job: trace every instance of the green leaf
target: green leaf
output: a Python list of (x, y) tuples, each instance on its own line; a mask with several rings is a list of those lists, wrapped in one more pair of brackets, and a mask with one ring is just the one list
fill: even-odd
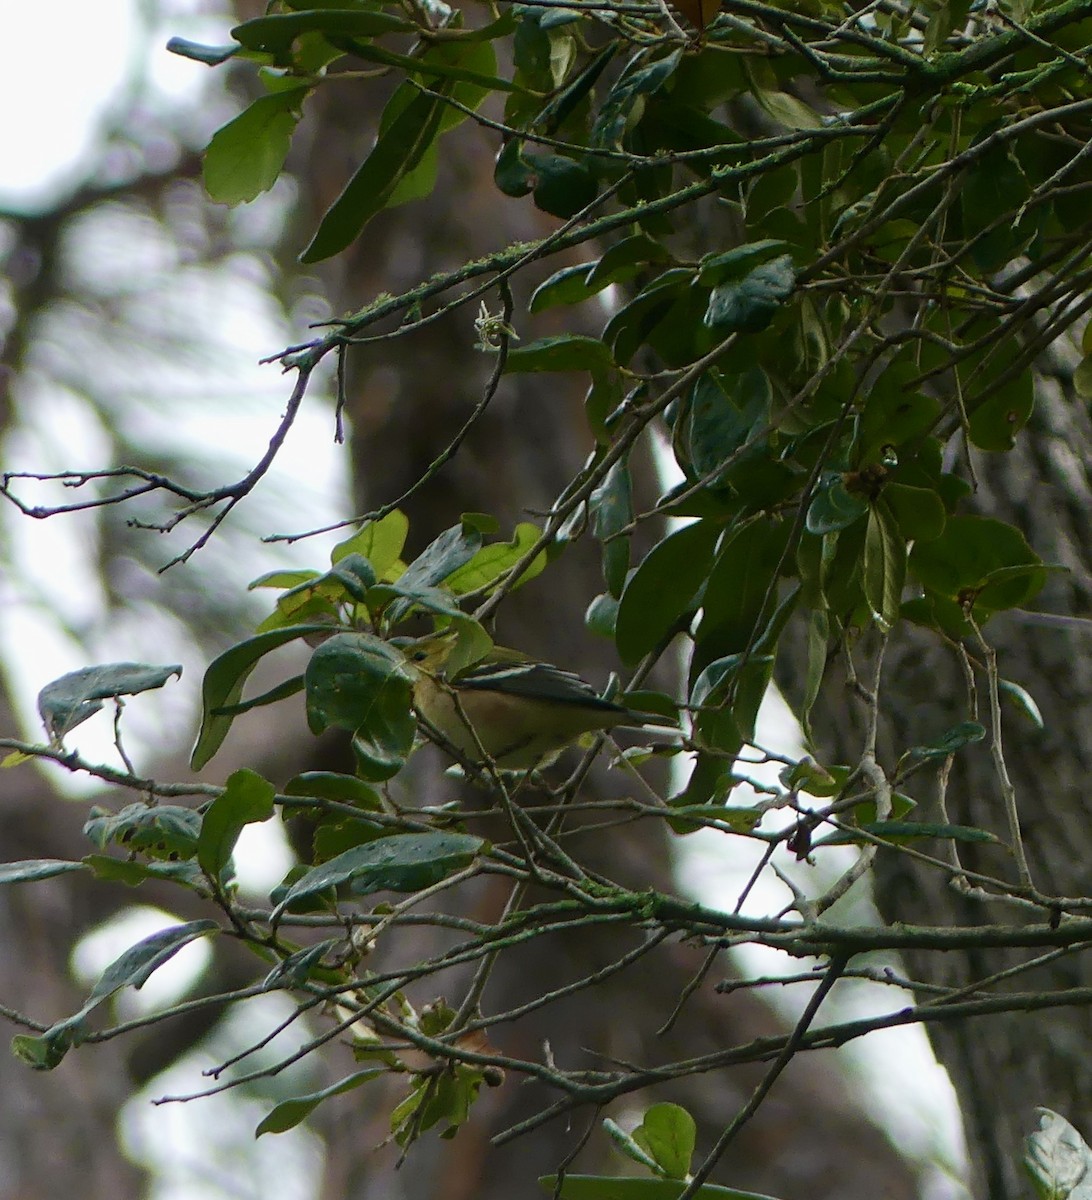
[(968, 745), (974, 744), (984, 739), (986, 735), (985, 727), (976, 722), (964, 722), (947, 731), (932, 743), (913, 747), (907, 752), (907, 756), (917, 760), (924, 760), (945, 758)]
[(181, 665), (160, 666), (123, 662), (81, 669), (67, 674), (46, 685), (38, 694), (38, 709), (47, 730), (52, 738), (58, 740), (102, 708), (102, 700), (160, 688), (173, 676), (181, 677)]
[(0, 864), (0, 885), (36, 881), (87, 868), (84, 862), (54, 859), (36, 859), (4, 863)]
[(300, 258), (305, 264), (321, 261), (338, 253), (352, 243), (372, 218), (386, 207), (400, 181), (415, 168), (439, 132), (445, 106), (440, 95), (426, 95), (408, 83), (403, 83), (388, 103), (388, 108), (396, 107), (398, 115), (379, 136), (371, 152), (324, 216), (312, 240)]
[(1012, 681), (1001, 679), (998, 683), (999, 692), (1008, 697), (1027, 718), (1040, 730), (1046, 728), (1040, 708), (1030, 693), (1020, 685)]
[(705, 325), (722, 336), (734, 331), (752, 333), (761, 331), (769, 325), (781, 304), (792, 292), (795, 285), (795, 271), (791, 255), (783, 255), (752, 270), (742, 281), (726, 283), (714, 289), (710, 295), (704, 321)]
[(295, 39), (306, 33), (371, 38), (394, 32), (412, 32), (415, 26), (403, 17), (387, 12), (345, 8), (317, 8), (317, 9), (269, 15), (250, 20), (233, 28), (231, 32), (236, 41), (247, 49), (282, 55), (290, 50)]
[(367, 811), (383, 811), (383, 804), (375, 789), (356, 777), (333, 772), (313, 771), (301, 773), (289, 780), (284, 789), (284, 795), (325, 799), (358, 807)]
[(205, 153), (203, 175), (208, 194), (216, 202), (234, 205), (250, 201), (273, 185), (282, 169), (289, 150), (292, 134), (300, 118), (302, 103), (310, 89), (303, 86), (261, 97), (237, 117), (215, 133)]
[(940, 495), (932, 489), (894, 482), (884, 485), (882, 498), (905, 541), (924, 541), (939, 537), (943, 531), (946, 520), (946, 509)]
[(591, 203), (598, 193), (598, 181), (588, 162), (557, 154), (544, 152), (533, 152), (524, 150), (523, 159), (532, 172), (533, 199), (537, 209), (562, 218), (572, 217)]
[(610, 1118), (604, 1118), (603, 1123), (604, 1129), (613, 1140), (620, 1151), (629, 1158), (658, 1176), (662, 1173), (656, 1160), (636, 1141), (634, 1137), (627, 1133)]
[(684, 1107), (670, 1103), (658, 1103), (648, 1109), (641, 1124), (633, 1133), (634, 1140), (649, 1152), (667, 1179), (680, 1180), (687, 1179), (696, 1142), (696, 1125), (694, 1119)]
[(370, 780), (383, 780), (397, 773), (411, 749), (416, 726), (412, 710), (412, 680), (404, 657), (396, 648), (371, 634), (343, 633), (330, 638), (315, 650), (305, 672), (308, 725), (317, 734), (332, 726), (353, 732), (359, 770)]
[(301, 624), (268, 631), (232, 647), (216, 658), (206, 670), (202, 685), (202, 724), (191, 757), (191, 767), (197, 771), (208, 763), (223, 743), (232, 723), (231, 707), (239, 702), (246, 680), (262, 657), (283, 645), (311, 634), (329, 634), (330, 627), (326, 624)]
[(205, 45), (177, 36), (169, 39), (166, 48), (168, 52), (211, 66), (220, 65), (239, 52), (240, 47), (236, 44), (216, 46)]
[(890, 630), (898, 619), (906, 571), (907, 551), (894, 520), (881, 500), (869, 510), (866, 531), (863, 562), (863, 585), (866, 602), (884, 630)]
[(282, 1133), (294, 1128), (304, 1121), (321, 1102), (331, 1097), (351, 1091), (370, 1080), (386, 1074), (385, 1068), (377, 1067), (359, 1071), (321, 1090), (302, 1096), (289, 1099), (277, 1104), (255, 1129), (255, 1138), (267, 1133)]
[(928, 590), (962, 603), (969, 600), (987, 615), (992, 611), (1025, 605), (1043, 587), (1047, 572), (1040, 558), (1032, 551), (1022, 533), (1014, 527), (993, 518), (974, 516), (948, 517), (943, 533), (933, 540), (916, 543), (910, 556), (910, 569)]
[[(1074, 388), (1078, 395), (1086, 399), (1092, 399), (1092, 354), (1086, 354), (1074, 370), (1072, 382)], [(1086, 328), (1092, 327), (1092, 322)]]
[(225, 788), (204, 813), (197, 848), (198, 865), (213, 880), (219, 879), (222, 871), (230, 862), (235, 844), (242, 830), (247, 824), (264, 822), (274, 815), (275, 787), (255, 772), (245, 768), (236, 771), (228, 778)]
[(971, 443), (983, 450), (1002, 453), (1013, 448), (1017, 434), (1026, 426), (1034, 409), (1035, 397), (1034, 376), (1030, 365), (1016, 377), (1004, 383), (991, 382), (981, 388), (978, 396), (969, 403), (968, 433)]
[[(938, 839), (966, 843), (998, 843), (999, 839), (993, 834), (985, 830), (969, 826), (893, 820), (863, 822), (857, 827), (861, 832), (899, 844), (925, 839)], [(858, 844), (868, 840), (855, 830), (845, 829), (836, 831), (813, 842), (813, 848), (839, 844)]]
[(156, 970), (176, 954), (183, 946), (205, 934), (218, 931), (217, 922), (205, 919), (170, 927), (153, 934), (134, 945), (107, 967), (78, 1012), (54, 1025), (39, 1037), (20, 1035), (12, 1041), (13, 1053), (35, 1069), (54, 1069), (70, 1048), (83, 1040), (86, 1019), (97, 1006), (124, 987), (129, 986), (139, 989)]
[(615, 463), (589, 497), (589, 509), (592, 515), (593, 533), (601, 541), (604, 578), (610, 593), (615, 596), (621, 596), (629, 566), (629, 536), (623, 532), (633, 519), (632, 489), (627, 460), (623, 458)]
[[(541, 532), (538, 526), (525, 522), (517, 525), (510, 542), (492, 543), (481, 547), (468, 561), (445, 577), (445, 586), (457, 595), (479, 590), (492, 591), (491, 586), (516, 564), (539, 539)], [(547, 560), (545, 550), (534, 558), (515, 586), (521, 586), (539, 575), (545, 568)]]
[(116, 814), (93, 808), (82, 832), (101, 850), (113, 843), (130, 851), (138, 851), (164, 858), (189, 859), (195, 854), (202, 818), (197, 811), (181, 806), (164, 804), (150, 805), (138, 802), (124, 807)]
[(409, 518), (399, 510), (394, 510), (379, 520), (365, 522), (358, 531), (349, 538), (337, 544), (331, 553), (332, 565), (351, 555), (360, 555), (370, 563), (377, 577), (382, 580), (399, 561), (409, 529)]
[(714, 548), (720, 533), (719, 527), (712, 521), (697, 521), (672, 533), (652, 549), (626, 583), (619, 604), (615, 636), (619, 654), (626, 665), (633, 665), (658, 645), (680, 622), (682, 616), (696, 608), (701, 586), (711, 566)]
[(481, 529), (465, 519), (461, 523), (446, 530), (427, 546), (417, 558), (413, 560), (397, 581), (397, 588), (407, 595), (443, 582), (473, 560), (482, 547), (483, 541)]
[(595, 374), (608, 370), (614, 364), (609, 350), (602, 340), (578, 334), (563, 334), (545, 338), (510, 350), (505, 365), (505, 374), (545, 371), (587, 370)]
[(585, 626), (593, 633), (606, 638), (615, 638), (616, 624), (619, 605), (619, 601), (608, 592), (599, 594), (590, 603), (585, 613)]
[(308, 871), (288, 888), (273, 913), (274, 921), (289, 905), (347, 883), (355, 895), (365, 895), (381, 890), (414, 893), (439, 882), (451, 874), (470, 865), (488, 844), (480, 838), (458, 833), (427, 832), (391, 835), (359, 845)]
[[(685, 425), (686, 451), (693, 474), (714, 488), (734, 478), (731, 473), (717, 474), (717, 468), (726, 463), (769, 421), (772, 391), (768, 376), (761, 368), (753, 367), (732, 381), (734, 393), (731, 397), (712, 372), (705, 373), (696, 380), (689, 399)], [(762, 455), (762, 444), (757, 442), (748, 453), (756, 457)]]
[(86, 866), (94, 872), (95, 878), (110, 882), (118, 882), (130, 887), (137, 887), (149, 880), (157, 880), (180, 884), (203, 894), (208, 893), (208, 884), (201, 870), (192, 859), (179, 861), (141, 861), (133, 859), (119, 859), (104, 855), (89, 854), (83, 860)]
[(818, 535), (838, 532), (855, 524), (869, 511), (868, 498), (846, 491), (846, 486), (840, 475), (829, 474), (816, 489), (809, 505), (805, 525), (809, 533)]
[(697, 633), (698, 645), (713, 642), (717, 655), (744, 650), (749, 645), (756, 645), (763, 631), (759, 624), (772, 608), (776, 595), (776, 584), (790, 532), (788, 523), (759, 518), (743, 526), (722, 543), (709, 575), (702, 601), (703, 614)]
[(589, 288), (596, 292), (613, 283), (623, 281), (635, 275), (639, 267), (648, 263), (663, 264), (671, 261), (671, 254), (662, 243), (644, 233), (637, 233), (623, 239), (607, 249), (599, 261), (591, 265), (586, 281)]
[[(566, 1174), (558, 1187), (558, 1175), (539, 1177), (539, 1182), (545, 1191), (563, 1200), (677, 1200), (686, 1186), (682, 1181), (639, 1177), (613, 1177)], [(770, 1197), (711, 1184), (702, 1184), (694, 1194), (695, 1200), (775, 1200)]]
[(711, 288), (746, 275), (755, 268), (777, 258), (788, 244), (782, 239), (764, 239), (756, 242), (743, 244), (727, 251), (707, 254), (700, 260), (698, 280), (700, 285)]
[(611, 89), (601, 107), (591, 133), (591, 144), (601, 147), (612, 148), (619, 146), (626, 130), (636, 124), (643, 112), (645, 98), (659, 90), (677, 69), (683, 57), (682, 49), (677, 49), (647, 66), (641, 66), (648, 52), (642, 50), (632, 59)]

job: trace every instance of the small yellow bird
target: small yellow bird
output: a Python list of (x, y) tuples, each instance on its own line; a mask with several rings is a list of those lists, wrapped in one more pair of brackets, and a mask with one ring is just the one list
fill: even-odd
[(678, 728), (673, 720), (656, 714), (638, 711), (598, 696), (593, 687), (576, 675), (509, 649), (495, 647), (484, 659), (450, 678), (444, 676), (444, 664), (455, 643), (454, 635), (441, 633), (420, 639), (405, 649), (414, 674), (414, 705), (427, 731), (434, 731), (466, 761), (481, 765), (486, 757), (501, 771), (521, 771), (549, 766), (565, 748), (586, 733), (647, 725)]

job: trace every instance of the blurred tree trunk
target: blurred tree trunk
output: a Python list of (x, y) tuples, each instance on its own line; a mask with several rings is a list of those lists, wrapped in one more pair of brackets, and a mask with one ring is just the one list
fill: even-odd
[[(1055, 896), (1088, 896), (1092, 848), (1086, 800), (1092, 756), (1092, 625), (1061, 627), (1012, 612), (992, 619), (983, 633), (997, 652), (1001, 676), (1027, 689), (1041, 710), (1045, 726), (1040, 732), (1014, 704), (1004, 701), (1002, 715), (1006, 765), (1015, 789), (1032, 877), (1040, 891)], [(1016, 1200), (1030, 1194), (1021, 1163), (1023, 1137), (1036, 1127), (1034, 1106), (1047, 1105), (1082, 1127), (1092, 1086), (1092, 1011), (1086, 1005), (927, 1026), (939, 1057), (950, 1073), (962, 1106), (974, 1168), (975, 1195), (995, 1200)], [(1019, 526), (1044, 560), (1067, 570), (1052, 574), (1035, 607), (1045, 613), (1088, 617), (1092, 600), (1092, 490), (1089, 469), (1092, 432), (1086, 407), (1068, 387), (1073, 365), (1060, 345), (1039, 381), (1036, 414), (1012, 453), (996, 457), (974, 453), (979, 485), (973, 508)], [(928, 743), (963, 720), (990, 722), (984, 672), (977, 668), (978, 715), (968, 710), (964, 672), (951, 649), (924, 634), (892, 642), (887, 651), (881, 688), (887, 766), (908, 747)], [(969, 926), (1020, 919), (1011, 906), (984, 902), (945, 885), (942, 875), (891, 851), (878, 859), (877, 896), (888, 921)], [(1006, 844), (1009, 840), (998, 779), (986, 741), (957, 753), (946, 793), (948, 820), (991, 830)], [(918, 981), (960, 987), (1038, 956), (1036, 950), (908, 953), (909, 974)], [(861, 750), (861, 715), (852, 703), (837, 704), (837, 682), (831, 682), (815, 708), (821, 752), (829, 762), (856, 762)], [(1055, 992), (1092, 985), (1092, 964), (1079, 949), (1053, 962), (990, 988)], [(1004, 845), (959, 849), (963, 866), (1016, 882), (1014, 859)], [(921, 776), (910, 783), (924, 820), (940, 820), (938, 784)], [(949, 853), (936, 843), (925, 848), (941, 858)], [(967, 643), (971, 656), (981, 664), (980, 648)], [(1028, 921), (1043, 922), (1043, 913), (1028, 912)]]

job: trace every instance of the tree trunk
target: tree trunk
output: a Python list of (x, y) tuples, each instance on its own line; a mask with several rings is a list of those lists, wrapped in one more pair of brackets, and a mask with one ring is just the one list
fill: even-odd
[[(1041, 710), (1045, 728), (1040, 731), (1013, 703), (1003, 702), (1004, 759), (1015, 790), (1032, 879), (1040, 892), (1055, 896), (1087, 896), (1092, 848), (1085, 811), (1092, 752), (1092, 661), (1089, 654), (1090, 625), (1063, 627), (1016, 612), (995, 617), (983, 632), (997, 652), (1000, 675), (1027, 689)], [(975, 1194), (989, 1200), (1019, 1200), (1030, 1188), (1021, 1166), (1022, 1140), (1036, 1125), (1033, 1108), (1045, 1104), (1081, 1127), (1092, 1087), (1092, 1009), (1072, 1006), (927, 1026), (938, 1056), (949, 1071), (963, 1110), (974, 1170)], [(974, 456), (978, 485), (973, 510), (1016, 524), (1046, 562), (1067, 568), (1051, 576), (1035, 607), (1041, 612), (1086, 617), (1092, 597), (1092, 487), (1089, 475), (1090, 424), (1086, 408), (1056, 377), (1040, 379), (1036, 415), (1011, 454)], [(966, 678), (954, 652), (924, 633), (900, 633), (887, 648), (881, 688), (886, 766), (910, 746), (928, 744), (959, 723), (973, 718), (991, 726), (984, 672), (976, 669), (977, 712), (968, 707)], [(877, 899), (887, 921), (966, 926), (1022, 920), (1012, 903), (986, 902), (947, 885), (941, 874), (890, 850), (879, 855), (876, 876)], [(986, 740), (957, 753), (946, 790), (947, 820), (993, 831), (1001, 845), (959, 849), (963, 867), (1017, 882), (999, 780)], [(961, 987), (1037, 957), (1039, 952), (976, 949), (965, 953), (908, 953), (907, 967), (916, 981)], [(861, 714), (837, 702), (834, 681), (816, 707), (822, 753), (829, 762), (855, 762), (861, 751)], [(989, 988), (1052, 992), (1092, 985), (1092, 968), (1080, 948)], [(924, 820), (941, 820), (939, 781), (919, 776), (909, 786)], [(1061, 379), (1068, 379), (1073, 364), (1053, 366)], [(949, 852), (936, 843), (924, 847), (940, 858)], [(969, 653), (981, 663), (981, 648), (968, 643)], [(1023, 918), (1043, 922), (1042, 909)]]

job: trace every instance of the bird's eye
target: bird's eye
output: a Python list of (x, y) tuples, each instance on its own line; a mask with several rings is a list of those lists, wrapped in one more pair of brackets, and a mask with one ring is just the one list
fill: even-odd
[(427, 650), (423, 649), (415, 650), (411, 656), (413, 661), (418, 662), (425, 660), (427, 658), (428, 654)]

